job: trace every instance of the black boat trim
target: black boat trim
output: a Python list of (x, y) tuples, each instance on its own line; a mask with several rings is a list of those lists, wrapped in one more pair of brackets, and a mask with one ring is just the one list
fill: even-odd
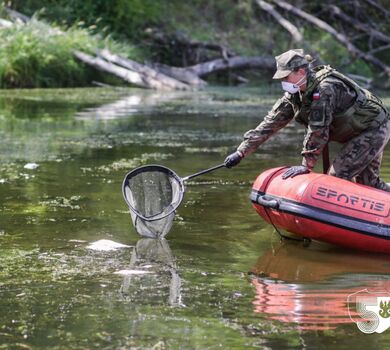
[(386, 240), (390, 240), (390, 225), (375, 224), (369, 221), (344, 215), (310, 205), (272, 195), (270, 195), (260, 191), (252, 190), (250, 197), (251, 201), (264, 207), (269, 208), (315, 221), (327, 224), (344, 229)]

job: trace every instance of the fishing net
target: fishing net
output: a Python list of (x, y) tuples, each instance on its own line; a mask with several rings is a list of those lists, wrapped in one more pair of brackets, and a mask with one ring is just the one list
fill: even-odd
[(172, 226), (175, 214), (174, 212), (163, 218), (158, 220), (150, 221), (143, 220), (131, 211), (130, 212), (132, 221), (137, 233), (144, 237), (155, 238), (159, 237), (161, 238), (165, 237), (170, 230)]
[(166, 235), (171, 228), (174, 217), (175, 211), (180, 204), (183, 198), (184, 186), (182, 179), (175, 173), (171, 170), (165, 167), (156, 165), (150, 165), (138, 168), (127, 174), (124, 180), (122, 189), (125, 200), (131, 211), (131, 215), (134, 226), (139, 234), (146, 237), (162, 237)]

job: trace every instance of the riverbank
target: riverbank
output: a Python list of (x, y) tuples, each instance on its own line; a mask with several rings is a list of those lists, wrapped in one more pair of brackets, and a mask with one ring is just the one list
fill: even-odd
[[(54, 4), (48, 0), (27, 1), (22, 0), (11, 4), (12, 8), (36, 19), (23, 26), (19, 25), (0, 29), (0, 87), (68, 87), (91, 86), (96, 81), (111, 85), (124, 85), (123, 81), (89, 67), (76, 59), (73, 52), (81, 50), (93, 56), (97, 50), (108, 48), (111, 52), (141, 63), (169, 65), (175, 67), (187, 67), (217, 59), (225, 61), (233, 57), (270, 58), (293, 47), (304, 47), (308, 52), (317, 54), (318, 62), (328, 63), (342, 72), (362, 76), (365, 82), (380, 87), (389, 87), (385, 62), (389, 61), (389, 49), (386, 45), (388, 28), (387, 14), (375, 11), (374, 6), (364, 3), (354, 11), (341, 2), (334, 0), (326, 6), (318, 1), (303, 1), (300, 8), (287, 9), (283, 1), (267, 1), (273, 4), (273, 12), (267, 11), (263, 1), (245, 1), (223, 0), (216, 2), (200, 0), (189, 3), (176, 0), (139, 1), (135, 0), (115, 1), (109, 7), (102, 1), (80, 5), (75, 1), (60, 0)], [(204, 79), (213, 84), (256, 84), (272, 79), (269, 65), (246, 66), (234, 71), (227, 69), (209, 74)], [(275, 11), (295, 28), (299, 35), (291, 37), (291, 33), (282, 26), (274, 15)], [(354, 24), (347, 25), (335, 11), (340, 10), (342, 15), (353, 15)], [(311, 16), (310, 22), (290, 11), (302, 11)], [(324, 29), (318, 26), (317, 20), (324, 22), (319, 22)], [(5, 11), (0, 9), (3, 19)], [(353, 30), (356, 26), (359, 36)]]

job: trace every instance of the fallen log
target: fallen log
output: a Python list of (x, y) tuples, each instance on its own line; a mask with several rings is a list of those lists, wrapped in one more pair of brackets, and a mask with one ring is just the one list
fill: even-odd
[(276, 64), (274, 58), (270, 56), (244, 57), (246, 56), (235, 56), (237, 57), (232, 57), (226, 60), (222, 59), (218, 59), (207, 62), (200, 63), (186, 68), (200, 77), (204, 77), (210, 74), (217, 72), (228, 70), (251, 69), (263, 69), (272, 71), (276, 69)]
[(26, 23), (30, 21), (31, 19), (31, 18), (23, 14), (8, 7), (5, 7), (5, 10), (9, 16), (11, 18), (15, 20), (21, 21), (22, 23)]
[(141, 75), (144, 82), (151, 87), (157, 89), (163, 89), (165, 88), (175, 90), (189, 90), (190, 88), (188, 85), (178, 80), (164, 74), (152, 68), (129, 59), (111, 53), (108, 49), (103, 49), (105, 50), (98, 51), (98, 55), (107, 61), (115, 64), (127, 69), (138, 73)]
[(281, 0), (273, 0), (278, 6), (302, 18), (334, 36), (339, 42), (343, 44), (350, 53), (354, 56), (362, 59), (378, 67), (386, 73), (390, 80), (390, 67), (380, 60), (372, 55), (368, 53), (362, 51), (356, 47), (350, 42), (346, 36), (339, 32), (327, 23), (320, 19)]
[[(136, 62), (116, 55), (111, 54), (108, 50), (103, 50), (99, 52), (107, 61), (103, 59), (94, 57), (79, 51), (75, 51), (74, 54), (79, 60), (95, 68), (118, 77), (123, 80), (134, 85), (144, 88), (149, 88), (159, 90), (190, 90), (189, 86), (179, 81), (177, 81)], [(32, 20), (31, 18), (11, 9), (7, 8), (8, 14), (13, 18), (20, 20), (24, 23), (26, 23)], [(50, 34), (62, 34), (61, 30), (49, 28)], [(114, 63), (116, 64), (111, 64), (108, 62)]]
[(204, 87), (207, 86), (207, 82), (201, 79), (196, 73), (191, 70), (191, 67), (174, 67), (159, 63), (150, 63), (151, 67), (158, 70), (163, 74), (171, 77), (184, 83), (186, 83), (192, 86)]
[(226, 59), (217, 59), (202, 63), (186, 67), (171, 67), (166, 65), (154, 63), (153, 67), (161, 71), (166, 75), (171, 76), (178, 80), (186, 82), (190, 84), (196, 84), (197, 80), (207, 84), (201, 78), (217, 72), (233, 70), (258, 69), (262, 69), (272, 71), (276, 69), (275, 59), (270, 56), (247, 57), (241, 56), (237, 56)]
[(92, 56), (85, 53), (79, 51), (75, 51), (74, 54), (76, 58), (85, 63), (99, 70), (106, 72), (115, 76), (131, 84), (144, 88), (148, 88), (166, 90), (172, 90), (157, 81), (151, 81), (147, 79), (141, 74), (137, 72), (131, 71), (127, 69), (106, 61), (101, 58)]
[(13, 22), (0, 18), (0, 27), (5, 28), (9, 28), (13, 26), (14, 25)]

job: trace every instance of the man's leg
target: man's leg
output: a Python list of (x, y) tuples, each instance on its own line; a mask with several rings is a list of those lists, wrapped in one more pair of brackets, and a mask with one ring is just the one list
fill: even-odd
[(369, 129), (365, 131), (345, 144), (335, 159), (329, 171), (329, 174), (335, 176), (349, 180), (356, 178), (357, 182), (390, 192), (390, 186), (388, 185), (379, 178), (380, 167), (384, 149), (390, 137), (390, 120), (386, 124), (374, 129)]
[(381, 163), (383, 155), (383, 152), (382, 152), (356, 177), (356, 182), (359, 183), (374, 187), (375, 188), (381, 189), (385, 191), (390, 192), (390, 186), (382, 180), (381, 180), (379, 176)]

